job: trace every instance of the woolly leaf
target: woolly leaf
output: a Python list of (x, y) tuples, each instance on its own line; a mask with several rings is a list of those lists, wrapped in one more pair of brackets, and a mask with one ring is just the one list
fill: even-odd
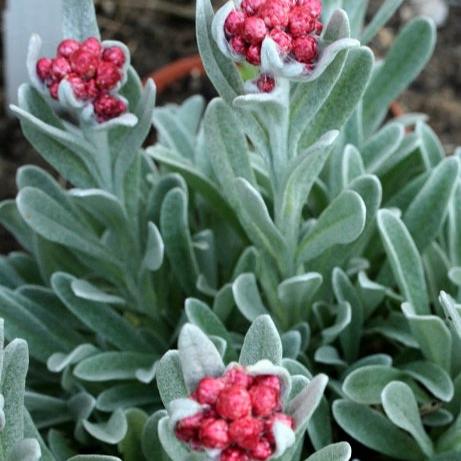
[(382, 392), (382, 403), (385, 413), (394, 424), (408, 432), (414, 437), (421, 449), (429, 458), (433, 453), (433, 446), (431, 441), (424, 429), (420, 418), (419, 409), (416, 400), (412, 391), (405, 383), (395, 381), (388, 384)]
[(289, 404), (287, 411), (294, 419), (296, 424), (296, 433), (298, 434), (302, 433), (313, 414), (319, 405), (328, 382), (328, 376), (321, 374), (313, 378), (303, 391), (298, 394)]
[(164, 244), (161, 236), (159, 231), (157, 227), (154, 223), (150, 222), (148, 224), (148, 235), (145, 254), (143, 262), (143, 265), (147, 267), (151, 271), (157, 271), (161, 266), (163, 262), (164, 252)]
[(127, 384), (123, 384), (111, 387), (100, 394), (99, 395), (96, 401), (96, 408), (101, 411), (108, 412), (112, 412), (120, 408), (124, 409), (132, 407), (155, 404), (159, 402), (159, 398), (149, 385), (138, 383), (131, 383)]
[(27, 344), (24, 340), (15, 339), (0, 353), (3, 357), (3, 369), (1, 379), (1, 393), (4, 399), (4, 406), (3, 411), (6, 423), (0, 435), (0, 447), (5, 455), (12, 452), (16, 446), (23, 439), (24, 424), (23, 407), (26, 375), (29, 361)]
[(372, 21), (368, 24), (364, 31), (363, 31), (360, 39), (362, 44), (366, 45), (372, 40), (379, 31), (387, 22), (393, 15), (397, 10), (403, 2), (403, 0), (385, 0), (378, 11), (373, 17)]
[(93, 37), (100, 38), (99, 29), (97, 25), (95, 8), (94, 5), (93, 0), (63, 0), (63, 34), (64, 38), (73, 38), (77, 40), (84, 40), (89, 37)]
[(136, 378), (136, 372), (138, 369), (150, 366), (154, 360), (153, 355), (130, 352), (104, 352), (84, 359), (74, 368), (74, 375), (80, 379), (92, 382), (96, 382), (118, 380), (128, 380)]
[(417, 18), (405, 26), (393, 45), (384, 62), (375, 72), (364, 96), (363, 115), (365, 135), (371, 133), (379, 126), (386, 114), (389, 105), (418, 75), (433, 53), (436, 33), (433, 22), (425, 18)]
[(284, 239), (281, 233), (275, 226), (270, 216), (264, 201), (259, 193), (249, 182), (242, 178), (237, 178), (233, 184), (239, 201), (240, 211), (239, 215), (242, 220), (242, 224), (251, 231), (250, 236), (278, 261), (283, 260), (286, 253), (286, 247)]
[(201, 57), (207, 74), (215, 87), (223, 98), (229, 103), (238, 95), (243, 93), (243, 82), (234, 64), (226, 57), (222, 53), (219, 49), (212, 34), (211, 28), (214, 15), (213, 9), (210, 0), (198, 0), (196, 6), (196, 20), (197, 42)]
[(298, 233), (301, 217), (303, 207), (309, 195), (311, 188), (322, 170), (335, 141), (338, 135), (338, 131), (332, 131), (325, 134), (322, 138), (288, 166), (289, 171), (285, 183), (279, 221), (282, 234), (286, 236), (287, 241), (295, 243)]
[(94, 304), (75, 296), (71, 288), (72, 281), (76, 279), (71, 276), (63, 273), (55, 273), (51, 281), (53, 288), (60, 299), (72, 313), (84, 323), (90, 330), (94, 331), (121, 350), (144, 351), (151, 350), (151, 345), (140, 337), (133, 326), (130, 324), (121, 316), (108, 306), (102, 303)]
[(185, 383), (184, 378), (182, 373), (180, 357), (178, 351), (168, 351), (162, 358), (159, 363), (156, 376), (158, 389), (164, 405), (165, 407), (173, 400), (187, 397), (189, 393)]
[(444, 310), (445, 315), (448, 322), (453, 331), (461, 338), (461, 311), (455, 303), (453, 299), (446, 293), (442, 291), (440, 294), (440, 302)]
[(238, 276), (233, 285), (232, 290), (236, 305), (242, 314), (250, 321), (254, 321), (259, 316), (267, 314), (267, 310), (262, 301), (258, 289), (255, 276), (251, 272)]
[(424, 456), (419, 447), (414, 440), (391, 423), (383, 414), (364, 405), (344, 400), (336, 400), (333, 404), (333, 413), (336, 421), (345, 432), (362, 444), (378, 452), (397, 459), (412, 461), (420, 461)]
[(60, 204), (40, 190), (30, 187), (26, 187), (19, 192), (17, 199), (17, 203), (19, 211), (25, 220), (34, 230), (45, 238), (54, 242), (59, 243), (87, 254), (91, 256), (95, 256), (112, 263), (117, 264), (117, 261), (89, 230), (82, 225), (74, 216)]
[(448, 158), (444, 160), (434, 169), (423, 187), (414, 199), (404, 214), (403, 220), (412, 236), (416, 245), (420, 251), (425, 250), (429, 243), (433, 241), (439, 232), (447, 214), (449, 204), (455, 191), (459, 175), (459, 162), (457, 158)]
[(434, 363), (418, 361), (420, 362), (413, 362), (405, 364), (401, 368), (404, 372), (426, 387), (434, 396), (443, 401), (448, 402), (452, 400), (454, 393), (454, 388), (453, 383), (448, 373), (442, 368)]
[(341, 442), (336, 444), (330, 445), (323, 448), (318, 451), (304, 461), (347, 461), (350, 459), (352, 452), (351, 448), (349, 444), (344, 442)]
[(173, 269), (184, 291), (188, 293), (194, 293), (196, 281), (199, 274), (198, 269), (198, 265), (193, 251), (192, 244), (187, 216), (187, 195), (181, 188), (173, 188), (166, 196), (162, 204), (160, 226), (161, 231), (165, 245), (166, 253)]
[(263, 315), (258, 317), (254, 320), (247, 333), (241, 350), (239, 362), (243, 365), (253, 365), (262, 360), (268, 360), (277, 366), (282, 362), (283, 349), (281, 339), (276, 327), (271, 318), (267, 315)]
[(167, 415), (167, 411), (158, 411), (149, 417), (144, 426), (142, 437), (142, 448), (144, 456), (147, 461), (170, 461), (162, 447), (158, 432), (159, 421)]
[(448, 328), (443, 321), (439, 317), (431, 315), (418, 315), (412, 305), (408, 303), (403, 303), (402, 309), (409, 323), (413, 335), (418, 342), (422, 352), (427, 359), (436, 363), (446, 370), (450, 370), (452, 343), (452, 337)]
[(182, 329), (178, 341), (178, 349), (184, 381), (190, 393), (195, 390), (200, 380), (206, 376), (220, 376), (224, 370), (224, 365), (221, 356), (212, 342), (199, 328), (191, 324), (186, 324)]
[(364, 227), (366, 215), (366, 210), (362, 199), (356, 192), (350, 191), (345, 191), (340, 194), (320, 216), (317, 222), (312, 229), (301, 242), (298, 249), (298, 258), (300, 262), (306, 262), (320, 255), (325, 251), (336, 245), (350, 243), (357, 239)]
[(428, 313), (428, 302), (426, 284), (421, 259), (415, 244), (404, 223), (389, 210), (380, 210), (378, 213), (378, 225), (382, 240), (396, 280), (402, 293), (405, 297), (415, 308), (417, 312), (423, 314)]
[(100, 423), (93, 423), (87, 420), (83, 421), (83, 426), (88, 433), (96, 439), (105, 443), (113, 445), (118, 444), (125, 436), (128, 430), (127, 419), (122, 409), (118, 409), (111, 416), (108, 421)]

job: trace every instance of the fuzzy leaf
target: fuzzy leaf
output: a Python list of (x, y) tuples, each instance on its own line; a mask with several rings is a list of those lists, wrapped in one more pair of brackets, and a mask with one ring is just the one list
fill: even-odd
[(298, 258), (300, 262), (306, 262), (311, 260), (320, 255), (325, 251), (336, 245), (350, 243), (357, 239), (364, 227), (366, 216), (366, 210), (362, 199), (356, 192), (350, 191), (345, 191), (340, 194), (320, 216), (317, 222), (312, 229), (301, 242), (298, 249)]
[(403, 0), (385, 0), (376, 14), (374, 15), (372, 20), (367, 26), (363, 32), (360, 39), (361, 43), (365, 45), (369, 43), (382, 28), (398, 9), (403, 2)]
[(99, 28), (98, 28), (97, 24), (95, 8), (93, 0), (63, 0), (63, 38), (73, 38), (77, 40), (84, 40), (89, 37), (93, 37), (100, 38)]
[(297, 238), (299, 228), (302, 215), (302, 209), (306, 202), (312, 187), (323, 168), (327, 160), (329, 154), (338, 135), (338, 131), (332, 131), (325, 134), (322, 138), (299, 157), (295, 159), (294, 164), (288, 165), (289, 171), (285, 183), (279, 221), (280, 223), (279, 227), (283, 235), (288, 235), (287, 240), (295, 242)]
[(181, 398), (187, 397), (189, 393), (185, 383), (181, 367), (180, 357), (178, 351), (173, 350), (166, 353), (162, 358), (159, 363), (156, 375), (157, 384), (163, 404), (166, 406), (172, 401)]
[(197, 262), (193, 251), (187, 215), (187, 203), (188, 201), (186, 193), (180, 188), (173, 188), (166, 196), (163, 202), (161, 210), (161, 218), (160, 227), (165, 245), (166, 253), (171, 264), (172, 268), (185, 292), (190, 293), (195, 293), (196, 280), (199, 274)]
[(385, 413), (395, 425), (410, 433), (415, 439), (423, 452), (430, 457), (433, 453), (433, 447), (432, 442), (424, 430), (420, 417), (419, 410), (415, 397), (409, 386), (401, 382), (395, 381), (388, 384), (383, 391), (382, 396), (382, 402)]
[(416, 78), (433, 53), (436, 33), (434, 24), (431, 20), (424, 18), (417, 18), (405, 26), (393, 45), (384, 62), (377, 70), (372, 79), (363, 98), (364, 102), (363, 109), (364, 131), (366, 135), (370, 134), (379, 126), (386, 114), (390, 103)]
[(243, 82), (233, 62), (223, 55), (216, 43), (211, 30), (214, 14), (210, 0), (198, 0), (196, 6), (196, 20), (197, 42), (200, 54), (207, 74), (214, 86), (225, 100), (229, 103), (237, 96), (243, 93)]
[(391, 212), (387, 210), (380, 210), (378, 213), (378, 225), (382, 240), (396, 280), (402, 293), (405, 297), (415, 308), (418, 313), (424, 314), (429, 312), (429, 303), (421, 258), (414, 242), (408, 230), (402, 221)]
[(396, 427), (380, 412), (371, 409), (364, 405), (344, 400), (336, 400), (333, 404), (333, 413), (337, 422), (345, 432), (365, 446), (378, 452), (394, 458), (411, 461), (420, 461), (424, 456), (415, 441), (409, 436)]
[(143, 340), (132, 325), (110, 307), (102, 303), (94, 304), (75, 296), (71, 288), (72, 281), (77, 280), (68, 274), (60, 273), (53, 274), (51, 281), (53, 288), (60, 299), (73, 314), (78, 318), (91, 330), (95, 332), (121, 350), (142, 351), (151, 350), (151, 346), (148, 342)]
[(341, 442), (336, 444), (330, 445), (323, 448), (318, 451), (304, 461), (347, 461), (350, 459), (352, 452), (351, 448), (349, 444), (344, 442)]
[(270, 361), (275, 365), (281, 364), (283, 353), (282, 343), (277, 329), (270, 316), (263, 315), (258, 317), (254, 320), (247, 333), (241, 350), (239, 362), (245, 366), (253, 365), (260, 361), (265, 359)]
[(83, 421), (83, 425), (87, 432), (96, 439), (105, 443), (112, 445), (118, 444), (125, 436), (128, 429), (127, 420), (123, 410), (119, 409), (114, 412), (108, 421), (100, 423), (92, 423), (87, 420)]
[(73, 373), (78, 378), (86, 381), (95, 382), (100, 382), (116, 380), (127, 380), (136, 379), (136, 370), (150, 366), (154, 360), (153, 355), (130, 352), (106, 352), (94, 355), (83, 360), (76, 366)]
[(25, 382), (29, 361), (27, 344), (24, 340), (15, 339), (0, 353), (3, 357), (3, 369), (1, 379), (1, 391), (4, 401), (3, 413), (5, 418), (6, 424), (0, 434), (0, 448), (5, 455), (11, 452), (15, 448), (16, 444), (20, 443), (23, 437), (24, 425), (24, 402)]
[(248, 273), (239, 275), (232, 286), (232, 290), (236, 305), (242, 314), (251, 322), (255, 320), (259, 316), (267, 314), (268, 312), (261, 299), (257, 285), (255, 275), (251, 273)]
[(314, 143), (320, 136), (330, 130), (340, 129), (350, 116), (356, 107), (364, 92), (371, 74), (373, 63), (373, 55), (369, 49), (363, 47), (350, 50), (340, 77), (333, 88), (329, 93), (328, 97), (312, 119), (313, 121), (306, 128), (301, 139), (301, 147), (307, 147)]
[(422, 352), (428, 360), (432, 361), (439, 365), (446, 370), (450, 370), (452, 345), (452, 337), (450, 332), (443, 320), (436, 316), (432, 315), (418, 315), (412, 305), (408, 303), (403, 303), (402, 309), (409, 323), (413, 335), (418, 342)]
[(289, 404), (287, 411), (294, 419), (296, 424), (296, 433), (302, 433), (310, 419), (320, 403), (323, 396), (323, 394), (328, 382), (328, 376), (321, 374), (314, 377), (302, 392), (297, 395)]
[(444, 160), (434, 169), (423, 187), (411, 203), (404, 215), (403, 219), (414, 240), (417, 247), (423, 252), (438, 234), (447, 214), (449, 205), (455, 190), (459, 175), (459, 159), (451, 157)]
[(220, 376), (224, 370), (224, 365), (221, 356), (212, 342), (199, 328), (191, 324), (186, 324), (182, 329), (178, 341), (178, 349), (184, 381), (190, 393), (195, 390), (200, 380), (206, 376)]
[(166, 416), (168, 412), (160, 410), (149, 417), (144, 426), (142, 437), (142, 449), (146, 461), (170, 461), (163, 449), (159, 438), (158, 427), (160, 420)]
[(461, 311), (455, 303), (453, 299), (446, 293), (442, 291), (440, 294), (440, 302), (444, 310), (445, 315), (449, 325), (456, 334), (461, 338)]

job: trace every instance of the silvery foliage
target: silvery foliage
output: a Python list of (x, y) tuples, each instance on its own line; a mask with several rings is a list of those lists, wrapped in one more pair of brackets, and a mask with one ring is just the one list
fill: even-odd
[[(0, 205), (0, 219), (25, 249), (0, 259), (0, 308), (8, 341), (20, 336), (28, 341), (31, 357), (25, 403), (38, 429), (45, 433), (52, 454), (41, 459), (113, 461), (115, 452), (126, 460), (168, 461), (174, 439), (159, 439), (158, 425), (166, 413), (156, 413), (170, 392), (178, 397), (186, 393), (176, 351), (170, 351), (159, 364), (185, 320), (202, 330), (227, 363), (238, 360), (247, 327), (271, 316), (280, 335), (282, 362), (295, 380), (304, 383), (322, 370), (330, 376), (328, 391), (307, 423), (307, 437), (317, 453), (310, 460), (347, 460), (350, 456), (347, 444), (329, 452), (338, 425), (353, 439), (389, 460), (461, 460), (461, 306), (461, 185), (459, 175), (459, 152), (448, 158), (422, 113), (387, 120), (387, 107), (417, 76), (433, 52), (435, 33), (431, 21), (419, 18), (406, 25), (386, 57), (377, 62), (367, 45), (403, 1), (386, 0), (374, 18), (365, 26), (366, 0), (324, 0), (324, 43), (348, 43), (308, 83), (280, 79), (273, 94), (248, 94), (238, 70), (216, 43), (212, 29), (214, 14), (210, 0), (197, 0), (197, 37), (205, 68), (220, 97), (206, 106), (201, 97), (193, 97), (181, 105), (154, 109), (155, 89), (150, 82), (144, 88), (132, 67), (121, 91), (130, 106), (130, 126), (115, 122), (96, 127), (77, 117), (65, 118), (31, 85), (21, 87), (18, 113), (25, 136), (62, 177), (61, 184), (39, 167), (23, 167), (17, 175), (18, 197)], [(98, 34), (91, 0), (64, 0), (64, 35), (79, 38)], [(153, 118), (159, 141), (155, 146), (142, 149)], [(262, 327), (252, 355), (268, 347)], [(301, 443), (289, 461), (306, 458)], [(103, 451), (107, 455), (77, 456), (77, 451)], [(164, 372), (165, 357), (170, 357), (171, 367)]]

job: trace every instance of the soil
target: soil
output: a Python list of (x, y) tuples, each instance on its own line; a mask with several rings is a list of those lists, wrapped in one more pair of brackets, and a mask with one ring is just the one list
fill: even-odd
[[(194, 8), (192, 0), (96, 0), (100, 23), (104, 37), (121, 40), (128, 44), (132, 52), (133, 62), (140, 75), (144, 76), (179, 58), (197, 53), (195, 38), (194, 19)], [(430, 117), (430, 123), (441, 138), (449, 153), (457, 146), (461, 145), (461, 72), (458, 67), (461, 60), (461, 7), (453, 7), (448, 22), (440, 31), (437, 49), (431, 62), (411, 88), (402, 95), (400, 101), (406, 111), (427, 113)], [(17, 168), (24, 164), (43, 164), (39, 157), (23, 138), (16, 120), (7, 117), (4, 109), (3, 84), (0, 76), (0, 200), (14, 197), (16, 192), (15, 175)], [(209, 98), (213, 95), (211, 84), (205, 79), (193, 76), (173, 85), (157, 98), (159, 105), (169, 102), (180, 102), (190, 95), (200, 93)], [(396, 32), (401, 27), (401, 20), (397, 17), (390, 26), (384, 29), (372, 45), (379, 56), (392, 42)], [(14, 248), (14, 243), (4, 230), (0, 228), (0, 255)], [(371, 0), (372, 9), (382, 2), (379, 0)], [(0, 0), (0, 8), (4, 2)]]

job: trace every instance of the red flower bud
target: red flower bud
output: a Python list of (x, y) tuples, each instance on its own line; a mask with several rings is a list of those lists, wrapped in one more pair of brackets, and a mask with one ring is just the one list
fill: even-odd
[(54, 82), (49, 85), (49, 92), (52, 98), (56, 100), (58, 100), (59, 87), (59, 83), (61, 82)]
[(184, 418), (177, 423), (175, 430), (176, 437), (180, 440), (184, 442), (189, 443), (193, 441), (198, 442), (199, 440), (199, 431), (202, 423), (204, 419), (203, 413), (196, 413), (198, 414), (185, 418)]
[(265, 421), (265, 434), (270, 443), (274, 444), (275, 442), (273, 431), (273, 426), (275, 422), (280, 422), (284, 424), (294, 430), (295, 424), (294, 420), (291, 416), (281, 413), (277, 413)]
[(221, 417), (232, 420), (236, 420), (249, 415), (251, 411), (251, 402), (249, 393), (244, 388), (237, 386), (231, 386), (226, 388), (220, 393), (216, 403), (216, 410)]
[(251, 452), (251, 457), (256, 460), (261, 461), (265, 461), (270, 457), (272, 456), (273, 452), (273, 450), (268, 440), (264, 439), (261, 439), (257, 445)]
[(66, 78), (66, 79), (70, 84), (77, 99), (84, 100), (84, 99), (88, 99), (89, 96), (87, 90), (87, 86), (85, 82), (78, 76), (75, 74), (69, 74)]
[(265, 22), (260, 18), (254, 17), (250, 17), (245, 20), (243, 28), (243, 38), (251, 44), (256, 45), (261, 43), (267, 34), (267, 30)]
[(101, 54), (102, 50), (102, 46), (100, 41), (97, 38), (93, 37), (89, 37), (82, 43), (81, 48), (86, 51), (95, 55), (99, 58)]
[(253, 383), (253, 377), (245, 373), (243, 368), (236, 366), (236, 367), (229, 369), (226, 373), (224, 377), (227, 384), (232, 385), (236, 385), (248, 389)]
[(226, 448), (229, 444), (229, 429), (228, 425), (225, 421), (221, 419), (207, 418), (202, 422), (199, 435), (202, 443), (205, 447), (213, 449), (215, 448), (220, 449)]
[(259, 384), (274, 388), (279, 394), (281, 391), (281, 381), (279, 377), (275, 375), (260, 375), (255, 378), (255, 384)]
[(242, 37), (237, 35), (237, 36), (232, 37), (230, 40), (230, 45), (233, 50), (238, 54), (243, 55), (245, 55), (247, 51), (247, 47), (245, 42)]
[(220, 457), (220, 461), (249, 461), (249, 457), (248, 456), (244, 451), (239, 448), (229, 448), (225, 450), (224, 450), (221, 455)]
[(254, 416), (266, 417), (271, 415), (275, 411), (279, 408), (280, 404), (279, 399), (279, 393), (272, 387), (267, 386), (262, 384), (258, 384), (253, 386), (250, 390), (250, 394), (253, 412)]
[(321, 0), (298, 0), (298, 4), (301, 6), (304, 6), (309, 9), (310, 12), (316, 19), (320, 17), (322, 10), (322, 5)]
[(318, 55), (318, 46), (317, 42), (315, 38), (311, 36), (306, 36), (304, 37), (300, 37), (294, 40), (293, 45), (293, 53), (297, 61), (308, 64), (312, 63), (312, 61), (316, 59)]
[(96, 83), (94, 79), (87, 81), (86, 84), (86, 91), (87, 93), (89, 98), (93, 99), (97, 97), (99, 93), (99, 91), (96, 85)]
[(51, 73), (51, 78), (56, 81), (60, 81), (61, 80), (71, 72), (71, 67), (67, 59), (66, 59), (62, 57), (57, 57), (57, 58), (53, 60), (52, 64)]
[(230, 12), (226, 19), (224, 27), (225, 27), (225, 31), (229, 36), (233, 36), (241, 33), (242, 31), (245, 20), (245, 15), (243, 12), (234, 10)]
[(111, 95), (107, 94), (103, 94), (103, 95), (97, 98), (94, 103), (94, 111), (97, 117), (98, 121), (103, 122), (117, 117), (121, 115), (125, 112), (127, 108), (126, 104), (122, 101)]
[(247, 49), (246, 54), (246, 60), (251, 64), (256, 66), (260, 64), (261, 62), (261, 47), (257, 45), (252, 45)]
[(64, 39), (59, 45), (57, 50), (57, 54), (60, 56), (69, 59), (72, 54), (80, 48), (81, 44), (77, 40), (71, 39)]
[(225, 384), (223, 380), (210, 377), (204, 377), (200, 382), (196, 390), (195, 394), (197, 401), (201, 404), (205, 404), (214, 405), (220, 393), (224, 388)]
[(310, 9), (306, 7), (301, 6), (297, 6), (292, 9), (289, 15), (289, 27), (292, 34), (294, 38), (312, 33), (315, 29), (315, 17), (311, 13)]
[(97, 69), (96, 84), (100, 89), (109, 90), (113, 88), (119, 83), (121, 79), (121, 75), (119, 69), (113, 64), (109, 62), (100, 62)]
[(93, 78), (96, 74), (99, 62), (98, 57), (82, 48), (79, 49), (70, 56), (70, 61), (73, 71), (86, 80)]
[(42, 58), (38, 60), (36, 67), (36, 71), (39, 78), (43, 81), (47, 80), (51, 77), (53, 62), (51, 59), (46, 58)]
[(273, 91), (275, 87), (276, 83), (275, 79), (270, 75), (266, 74), (264, 74), (260, 76), (261, 77), (257, 80), (256, 84), (259, 90), (260, 91), (264, 93), (269, 93)]
[(289, 9), (286, 4), (285, 4), (279, 0), (267, 0), (265, 4), (260, 8), (258, 14), (263, 19), (265, 23), (268, 28), (280, 27), (283, 28), (287, 26), (289, 21)]
[(243, 0), (241, 4), (241, 8), (247, 15), (251, 16), (256, 14), (261, 6), (264, 4), (265, 0)]
[(322, 33), (324, 26), (321, 22), (317, 21), (316, 20), (315, 27), (315, 31), (319, 36)]
[(122, 49), (118, 47), (114, 46), (104, 49), (103, 53), (103, 57), (102, 55), (104, 61), (109, 62), (120, 68), (122, 68), (124, 65), (126, 61), (126, 57)]
[(292, 49), (292, 39), (290, 35), (283, 31), (278, 29), (273, 29), (270, 34), (270, 36), (277, 44), (281, 54), (286, 57), (291, 51)]
[(244, 449), (251, 450), (255, 449), (258, 445), (264, 430), (264, 424), (261, 420), (251, 417), (247, 417), (234, 421), (229, 427), (229, 433), (231, 441)]

